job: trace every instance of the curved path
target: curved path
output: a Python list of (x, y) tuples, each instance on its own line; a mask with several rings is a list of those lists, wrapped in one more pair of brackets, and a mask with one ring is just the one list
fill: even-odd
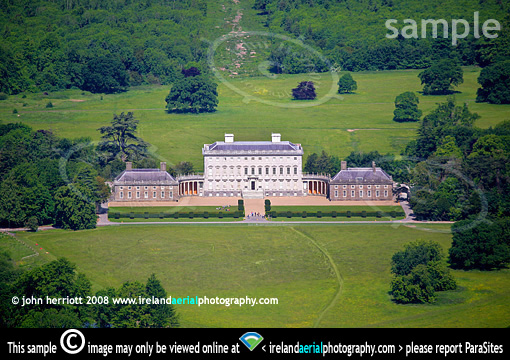
[(340, 297), (343, 289), (343, 285), (344, 281), (335, 263), (329, 253), (319, 243), (309, 236), (293, 227), (289, 228), (309, 241), (328, 259), (330, 266), (334, 272), (338, 283), (338, 289), (334, 296), (331, 300), (323, 309), (320, 313), (318, 317), (315, 321), (313, 325), (314, 329), (318, 327), (325, 314), (333, 307)]

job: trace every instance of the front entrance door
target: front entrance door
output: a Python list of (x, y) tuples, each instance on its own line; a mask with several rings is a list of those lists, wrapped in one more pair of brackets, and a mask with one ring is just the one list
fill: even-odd
[(251, 190), (255, 190), (255, 181), (251, 181)]

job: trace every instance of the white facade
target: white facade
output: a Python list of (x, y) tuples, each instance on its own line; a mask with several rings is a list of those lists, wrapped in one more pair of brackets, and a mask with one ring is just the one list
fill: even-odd
[(234, 134), (225, 134), (225, 141), (217, 142), (210, 144), (205, 144), (202, 151), (204, 158), (204, 173), (203, 196), (242, 196), (246, 198), (253, 197), (276, 196), (301, 196), (305, 194), (303, 187), (302, 166), (303, 149), (300, 144), (294, 144), (288, 141), (281, 141), (281, 134), (272, 134), (272, 141), (234, 141)]

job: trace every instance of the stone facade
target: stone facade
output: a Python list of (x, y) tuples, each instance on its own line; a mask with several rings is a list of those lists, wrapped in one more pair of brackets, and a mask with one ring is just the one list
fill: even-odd
[(345, 161), (342, 161), (341, 171), (332, 178), (329, 184), (329, 199), (332, 201), (367, 201), (392, 200), (393, 196), (393, 182), (392, 177), (387, 174), (384, 170), (375, 166), (373, 162), (371, 168), (347, 168)]
[(234, 141), (234, 134), (225, 134), (225, 141), (221, 141), (210, 144), (205, 144), (202, 150), (204, 158), (204, 196), (240, 196), (248, 198), (254, 198), (268, 196), (303, 196), (304, 192), (302, 177), (302, 162), (303, 150), (300, 144), (294, 144), (288, 141), (281, 141), (281, 134), (272, 134), (272, 141)]
[(136, 202), (159, 201), (177, 201), (179, 198), (179, 189), (177, 180), (172, 177), (166, 170), (166, 163), (162, 162), (159, 169), (132, 169), (132, 163), (126, 162), (126, 170), (116, 177), (113, 183), (113, 189), (112, 200), (122, 202)]
[(270, 196), (322, 196), (334, 201), (364, 201), (393, 200), (393, 180), (386, 172), (373, 163), (371, 168), (347, 168), (346, 162), (342, 161), (341, 171), (332, 178), (324, 174), (302, 174), (303, 149), (301, 145), (281, 140), (281, 135), (272, 133), (271, 141), (234, 141), (234, 134), (225, 134), (225, 140), (203, 145), (202, 153), (204, 157), (204, 175), (191, 174), (173, 177), (166, 171), (166, 163), (161, 163), (159, 169), (132, 169), (131, 163), (126, 163), (126, 169), (114, 180), (112, 200), (130, 202), (175, 201), (184, 196), (262, 198)]

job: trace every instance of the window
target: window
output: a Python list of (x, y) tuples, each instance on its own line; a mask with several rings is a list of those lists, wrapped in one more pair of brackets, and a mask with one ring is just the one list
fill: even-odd
[(138, 186), (137, 185), (136, 190), (140, 190), (140, 186)]
[(359, 197), (362, 198), (363, 196), (363, 190), (360, 190), (359, 193)]
[(276, 175), (276, 168), (273, 168), (273, 175)]
[(355, 189), (355, 185), (351, 185), (351, 189)]
[(334, 192), (334, 197), (338, 197), (338, 192), (336, 189)]
[(335, 184), (334, 189), (338, 189), (338, 185), (336, 185)]
[(370, 197), (371, 197), (371, 190), (368, 190), (367, 192), (367, 196)]
[(246, 175), (248, 175), (248, 168), (245, 167), (244, 170), (245, 170), (244, 173)]
[(120, 199), (123, 199), (123, 192), (120, 192), (119, 196), (120, 194)]
[(163, 190), (161, 193), (161, 198), (165, 198), (165, 193)]
[(169, 198), (173, 198), (173, 193), (171, 190), (169, 193)]
[(367, 188), (370, 189), (371, 189), (371, 185), (367, 185)]
[(343, 197), (347, 197), (347, 191), (344, 190), (343, 193)]
[(130, 186), (129, 185), (128, 190), (131, 190), (133, 188)]
[(294, 171), (294, 175), (297, 175), (297, 170), (298, 170), (295, 166)]
[(251, 170), (251, 174), (254, 175), (255, 173), (255, 168), (252, 167)]
[(123, 190), (123, 187), (121, 186), (118, 188), (121, 190)]
[(153, 198), (156, 198), (157, 197), (157, 193), (155, 192), (153, 192)]
[(146, 186), (144, 186), (144, 190), (147, 190), (149, 188)]
[(269, 175), (269, 168), (266, 168), (266, 175)]
[(384, 185), (384, 188), (387, 189), (388, 187), (388, 185)]
[(140, 193), (138, 190), (136, 193), (136, 198), (140, 198)]
[(353, 190), (351, 190), (351, 197), (353, 197), (354, 199), (355, 195), (355, 191)]
[(359, 185), (359, 188), (362, 189), (363, 189), (363, 185)]
[(212, 168), (209, 168), (208, 171), (208, 176), (211, 177), (212, 177), (213, 173), (212, 175)]
[(144, 198), (148, 198), (148, 193), (146, 190), (144, 193)]
[(343, 185), (343, 189), (347, 189), (347, 185)]
[(384, 190), (384, 197), (388, 197), (388, 191), (386, 190)]
[(375, 187), (377, 190), (380, 186), (381, 185), (375, 185)]
[(155, 186), (153, 186), (153, 190), (156, 190), (157, 187)]
[(379, 197), (380, 195), (380, 191), (378, 190), (376, 190), (376, 197)]
[(283, 175), (283, 167), (280, 167), (280, 175)]
[(129, 190), (128, 194), (128, 198), (131, 199), (132, 198), (132, 194)]
[(291, 174), (291, 170), (288, 166), (287, 168), (287, 175), (290, 175)]
[(262, 175), (262, 168), (258, 168), (258, 174), (261, 175)]

